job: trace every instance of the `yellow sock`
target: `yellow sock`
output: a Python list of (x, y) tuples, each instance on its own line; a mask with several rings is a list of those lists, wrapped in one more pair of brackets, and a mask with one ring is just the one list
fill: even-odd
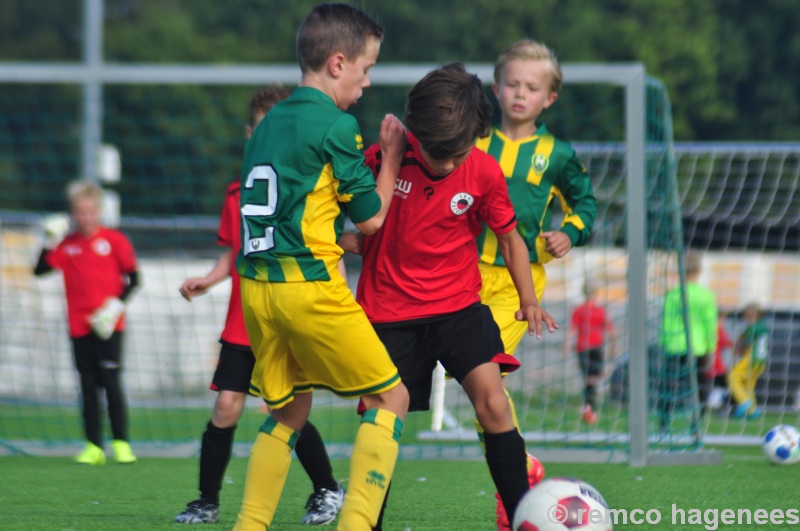
[(398, 442), (403, 429), (403, 422), (396, 415), (386, 410), (372, 409), (364, 412), (356, 437), (350, 463), (350, 472), (347, 493), (339, 522), (339, 531), (370, 531), (376, 525), (387, 489), (392, 477), (399, 450)]
[(234, 530), (239, 531), (263, 530), (269, 526), (274, 515), (291, 465), (291, 453), (299, 433), (269, 417), (258, 431), (260, 431), (252, 448), (248, 464), (243, 501)]
[[(512, 399), (509, 393), (504, 386), (504, 392), (511, 409), (513, 424), (521, 434), (522, 433), (520, 427), (514, 404)], [(485, 455), (485, 447), (484, 432), (483, 427), (477, 419), (474, 421), (480, 444)]]

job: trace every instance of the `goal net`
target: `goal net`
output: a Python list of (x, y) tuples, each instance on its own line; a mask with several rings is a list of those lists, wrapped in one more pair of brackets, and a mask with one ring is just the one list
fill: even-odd
[[(85, 160), (86, 144), (114, 146), (121, 158), (121, 180), (103, 186), (119, 205), (119, 227), (130, 236), (141, 260), (142, 286), (130, 301), (124, 351), (124, 384), (130, 407), (130, 433), (138, 454), (194, 455), (216, 395), (207, 388), (215, 366), (230, 287), (227, 282), (189, 304), (177, 292), (185, 277), (206, 275), (222, 250), (215, 244), (218, 217), (226, 184), (238, 175), (249, 98), (260, 83), (277, 82), (291, 85), (300, 76), (288, 67), (117, 68), (99, 71), (102, 99), (89, 119), (81, 70), (55, 69), (49, 79), (23, 68), (14, 73), (6, 66), (0, 95), (0, 272), (0, 449), (24, 453), (71, 453), (83, 443), (78, 410), (78, 385), (66, 330), (63, 288), (59, 274), (37, 279), (31, 273), (41, 243), (39, 225), (42, 215), (66, 209), (63, 186), (87, 168), (102, 169), (100, 163)], [(564, 65), (566, 84), (557, 103), (542, 117), (550, 130), (574, 145), (592, 177), (600, 209), (590, 243), (547, 265), (548, 280), (543, 303), (562, 328), (539, 342), (526, 337), (518, 352), (523, 368), (506, 378), (528, 445), (566, 459), (645, 460), (652, 452), (697, 450), (706, 430), (692, 425), (698, 409), (695, 389), (685, 389), (670, 432), (660, 436), (656, 424), (661, 306), (664, 293), (682, 281), (678, 263), (684, 241), (679, 202), (697, 205), (687, 214), (696, 222), (686, 238), (698, 243), (716, 203), (730, 205), (730, 189), (714, 200), (716, 174), (725, 167), (724, 160), (709, 153), (674, 150), (671, 135), (669, 102), (663, 86), (636, 65)], [(602, 281), (601, 299), (615, 326), (615, 349), (609, 349), (600, 389), (599, 423), (590, 427), (580, 421), (582, 378), (573, 349), (566, 341), (570, 311), (581, 301), (583, 284), (588, 277)], [(404, 458), (481, 458), (470, 405), (455, 382), (441, 380), (430, 412), (409, 415), (402, 450)], [(366, 144), (375, 141), (380, 119), (387, 111), (402, 116), (405, 93), (433, 65), (377, 66), (373, 73), (373, 86), (352, 110), (362, 125)], [(358, 422), (354, 403), (317, 392), (312, 416), (334, 455), (346, 455)], [(734, 277), (736, 264), (753, 273), (746, 259), (731, 258), (708, 237), (709, 257), (705, 280), (719, 282)], [(237, 432), (237, 452), (244, 454), (263, 418), (262, 404), (253, 397)], [(761, 434), (763, 423), (757, 429), (730, 422), (719, 424), (718, 435)], [(773, 265), (798, 292), (793, 262), (784, 256)], [(361, 261), (347, 256), (349, 281), (355, 289)], [(740, 278), (732, 309), (750, 293), (750, 286)], [(473, 65), (469, 68), (490, 83), (492, 65)], [(99, 138), (86, 138), (87, 119), (98, 120)], [(763, 170), (764, 183), (781, 182), (771, 165)], [(789, 305), (790, 289), (775, 287)], [(791, 190), (778, 187), (774, 196), (783, 197)]]

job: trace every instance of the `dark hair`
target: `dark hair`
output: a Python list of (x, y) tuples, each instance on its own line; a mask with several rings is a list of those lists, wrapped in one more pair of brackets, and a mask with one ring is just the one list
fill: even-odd
[(298, 61), (302, 72), (319, 71), (332, 54), (340, 52), (348, 59), (354, 59), (364, 52), (368, 38), (373, 37), (382, 42), (384, 32), (383, 27), (363, 11), (351, 5), (338, 3), (317, 4), (299, 26), (296, 39), (296, 49)]
[(418, 140), (423, 149), (434, 159), (444, 159), (460, 155), (475, 142), (475, 138), (488, 136), (491, 124), (492, 108), (481, 81), (476, 75), (468, 73), (463, 63), (452, 63), (440, 67), (429, 73), (410, 90), (406, 105), (405, 123), (408, 129)]
[(287, 98), (291, 93), (290, 89), (279, 85), (267, 85), (258, 89), (253, 95), (249, 104), (249, 125), (255, 128), (255, 116), (260, 113), (265, 114), (269, 112), (277, 103)]

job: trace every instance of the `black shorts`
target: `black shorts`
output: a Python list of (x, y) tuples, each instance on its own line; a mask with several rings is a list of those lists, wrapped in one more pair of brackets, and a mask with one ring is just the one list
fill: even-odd
[(122, 344), (123, 332), (115, 331), (108, 340), (101, 339), (93, 333), (77, 338), (72, 338), (74, 360), (77, 371), (82, 374), (93, 374), (99, 377), (101, 370), (120, 370), (122, 366)]
[(441, 362), (446, 371), (460, 382), (476, 367), (493, 360), (494, 355), (505, 352), (499, 330), (488, 306), (477, 303), (462, 310), (435, 318), (375, 325), (375, 330), (387, 349), (410, 395), (410, 411), (429, 411), (432, 386), (432, 377), (437, 361)]
[(584, 377), (591, 376), (597, 376), (601, 374), (603, 370), (604, 360), (603, 351), (602, 347), (595, 348), (578, 352), (578, 357), (581, 370)]
[(251, 377), (255, 363), (255, 358), (251, 348), (232, 344), (221, 340), (222, 345), (217, 366), (210, 387), (213, 391), (231, 391), (243, 393), (249, 393)]

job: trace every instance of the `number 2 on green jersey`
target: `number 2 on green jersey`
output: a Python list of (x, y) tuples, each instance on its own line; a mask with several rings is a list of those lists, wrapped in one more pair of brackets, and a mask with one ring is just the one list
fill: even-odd
[[(273, 215), (276, 209), (278, 196), (278, 176), (274, 169), (271, 165), (254, 166), (248, 175), (244, 187), (246, 191), (243, 195), (248, 202), (242, 205), (241, 210), (244, 234), (243, 248), (245, 256), (257, 252), (264, 252), (274, 247), (274, 227), (266, 225), (264, 220), (257, 219)], [(256, 203), (251, 201), (253, 195), (252, 191), (258, 181), (266, 181), (266, 203)]]

